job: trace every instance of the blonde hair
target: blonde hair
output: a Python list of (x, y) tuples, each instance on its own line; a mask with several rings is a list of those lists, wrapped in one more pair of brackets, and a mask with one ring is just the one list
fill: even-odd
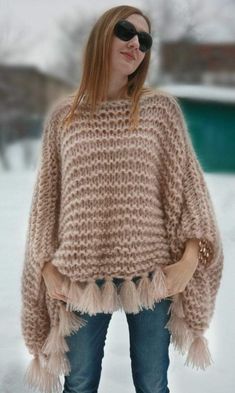
[[(98, 18), (89, 35), (87, 43), (85, 47), (83, 58), (83, 66), (81, 80), (79, 87), (74, 99), (71, 107), (64, 121), (68, 123), (72, 120), (75, 110), (77, 110), (80, 102), (91, 105), (91, 116), (96, 110), (97, 104), (107, 98), (107, 94), (110, 71), (110, 56), (113, 37), (113, 30), (115, 25), (119, 19), (124, 19), (133, 14), (138, 14), (144, 17), (148, 25), (151, 34), (151, 24), (149, 18), (143, 14), (141, 10), (131, 6), (123, 5), (109, 9)], [(139, 100), (142, 94), (151, 90), (149, 87), (143, 87), (149, 67), (151, 50), (145, 53), (144, 59), (139, 66), (128, 78), (127, 86), (122, 90), (122, 94), (127, 98), (131, 98), (130, 123), (130, 127), (134, 128), (138, 125), (139, 117)]]

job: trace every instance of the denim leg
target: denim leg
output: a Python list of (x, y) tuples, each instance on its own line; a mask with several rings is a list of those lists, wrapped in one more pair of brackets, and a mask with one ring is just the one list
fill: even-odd
[(171, 334), (167, 328), (164, 328), (170, 317), (167, 313), (172, 300), (170, 299), (162, 299), (159, 303), (155, 303), (154, 309), (144, 309), (137, 314), (126, 313), (126, 316), (129, 328), (131, 365), (133, 382), (137, 393), (169, 393), (167, 373), (169, 362), (169, 352), (170, 336)]
[(86, 325), (81, 327), (76, 333), (65, 337), (65, 338), (70, 350), (66, 353), (71, 365), (71, 371), (69, 375), (65, 377), (63, 393), (97, 393), (100, 380), (102, 365), (102, 361), (104, 354), (104, 346), (109, 323), (112, 316), (112, 314), (98, 313), (95, 315), (90, 315), (87, 313), (82, 313), (79, 311), (73, 311), (87, 321)]

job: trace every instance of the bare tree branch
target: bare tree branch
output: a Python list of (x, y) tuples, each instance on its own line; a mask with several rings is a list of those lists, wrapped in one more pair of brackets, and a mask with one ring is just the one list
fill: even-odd
[(87, 38), (90, 31), (91, 27), (94, 23), (96, 18), (95, 16), (89, 17), (82, 15), (79, 12), (75, 13), (76, 17), (67, 17), (59, 22), (57, 26), (58, 30), (58, 34), (57, 47), (58, 54), (55, 58), (54, 63), (50, 66), (51, 72), (56, 72), (59, 76), (72, 83), (76, 84), (80, 78), (81, 74), (82, 62), (83, 54)]
[(23, 57), (21, 56), (29, 53), (35, 43), (35, 39), (26, 32), (26, 29), (21, 28), (16, 29), (11, 23), (8, 19), (1, 17), (0, 26), (0, 63), (4, 64), (10, 61), (16, 61), (18, 57)]

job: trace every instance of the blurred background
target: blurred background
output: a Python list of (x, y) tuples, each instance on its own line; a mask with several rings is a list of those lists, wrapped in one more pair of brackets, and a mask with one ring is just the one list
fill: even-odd
[[(185, 366), (181, 356), (171, 348), (171, 364), (169, 370), (169, 385), (172, 393), (198, 393), (199, 389), (206, 393), (230, 393), (235, 390), (235, 379), (233, 370), (235, 342), (233, 317), (235, 309), (233, 304), (235, 269), (233, 261), (235, 254), (235, 88), (235, 0), (171, 0), (119, 1), (105, 0), (84, 2), (79, 0), (20, 0), (0, 0), (0, 242), (0, 285), (1, 291), (0, 310), (3, 322), (0, 327), (0, 393), (29, 393), (23, 385), (22, 376), (30, 358), (22, 340), (19, 321), (20, 313), (20, 277), (22, 269), (26, 231), (39, 154), (43, 121), (50, 105), (58, 98), (75, 90), (79, 83), (83, 51), (90, 29), (98, 17), (107, 9), (117, 5), (127, 4), (139, 7), (149, 16), (152, 23), (153, 42), (150, 71), (146, 83), (166, 90), (178, 97), (186, 119), (194, 147), (204, 172), (215, 210), (223, 241), (225, 257), (225, 269), (212, 323), (207, 335), (211, 352), (215, 363), (207, 372), (193, 370)], [(123, 313), (115, 313), (112, 318), (106, 343), (99, 393), (118, 392), (133, 393), (127, 325)]]

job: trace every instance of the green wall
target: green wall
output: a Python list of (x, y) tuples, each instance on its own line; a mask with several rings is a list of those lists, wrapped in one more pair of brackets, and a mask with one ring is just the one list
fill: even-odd
[(193, 144), (199, 160), (205, 172), (235, 172), (235, 103), (223, 103), (192, 99), (178, 98), (186, 119)]

